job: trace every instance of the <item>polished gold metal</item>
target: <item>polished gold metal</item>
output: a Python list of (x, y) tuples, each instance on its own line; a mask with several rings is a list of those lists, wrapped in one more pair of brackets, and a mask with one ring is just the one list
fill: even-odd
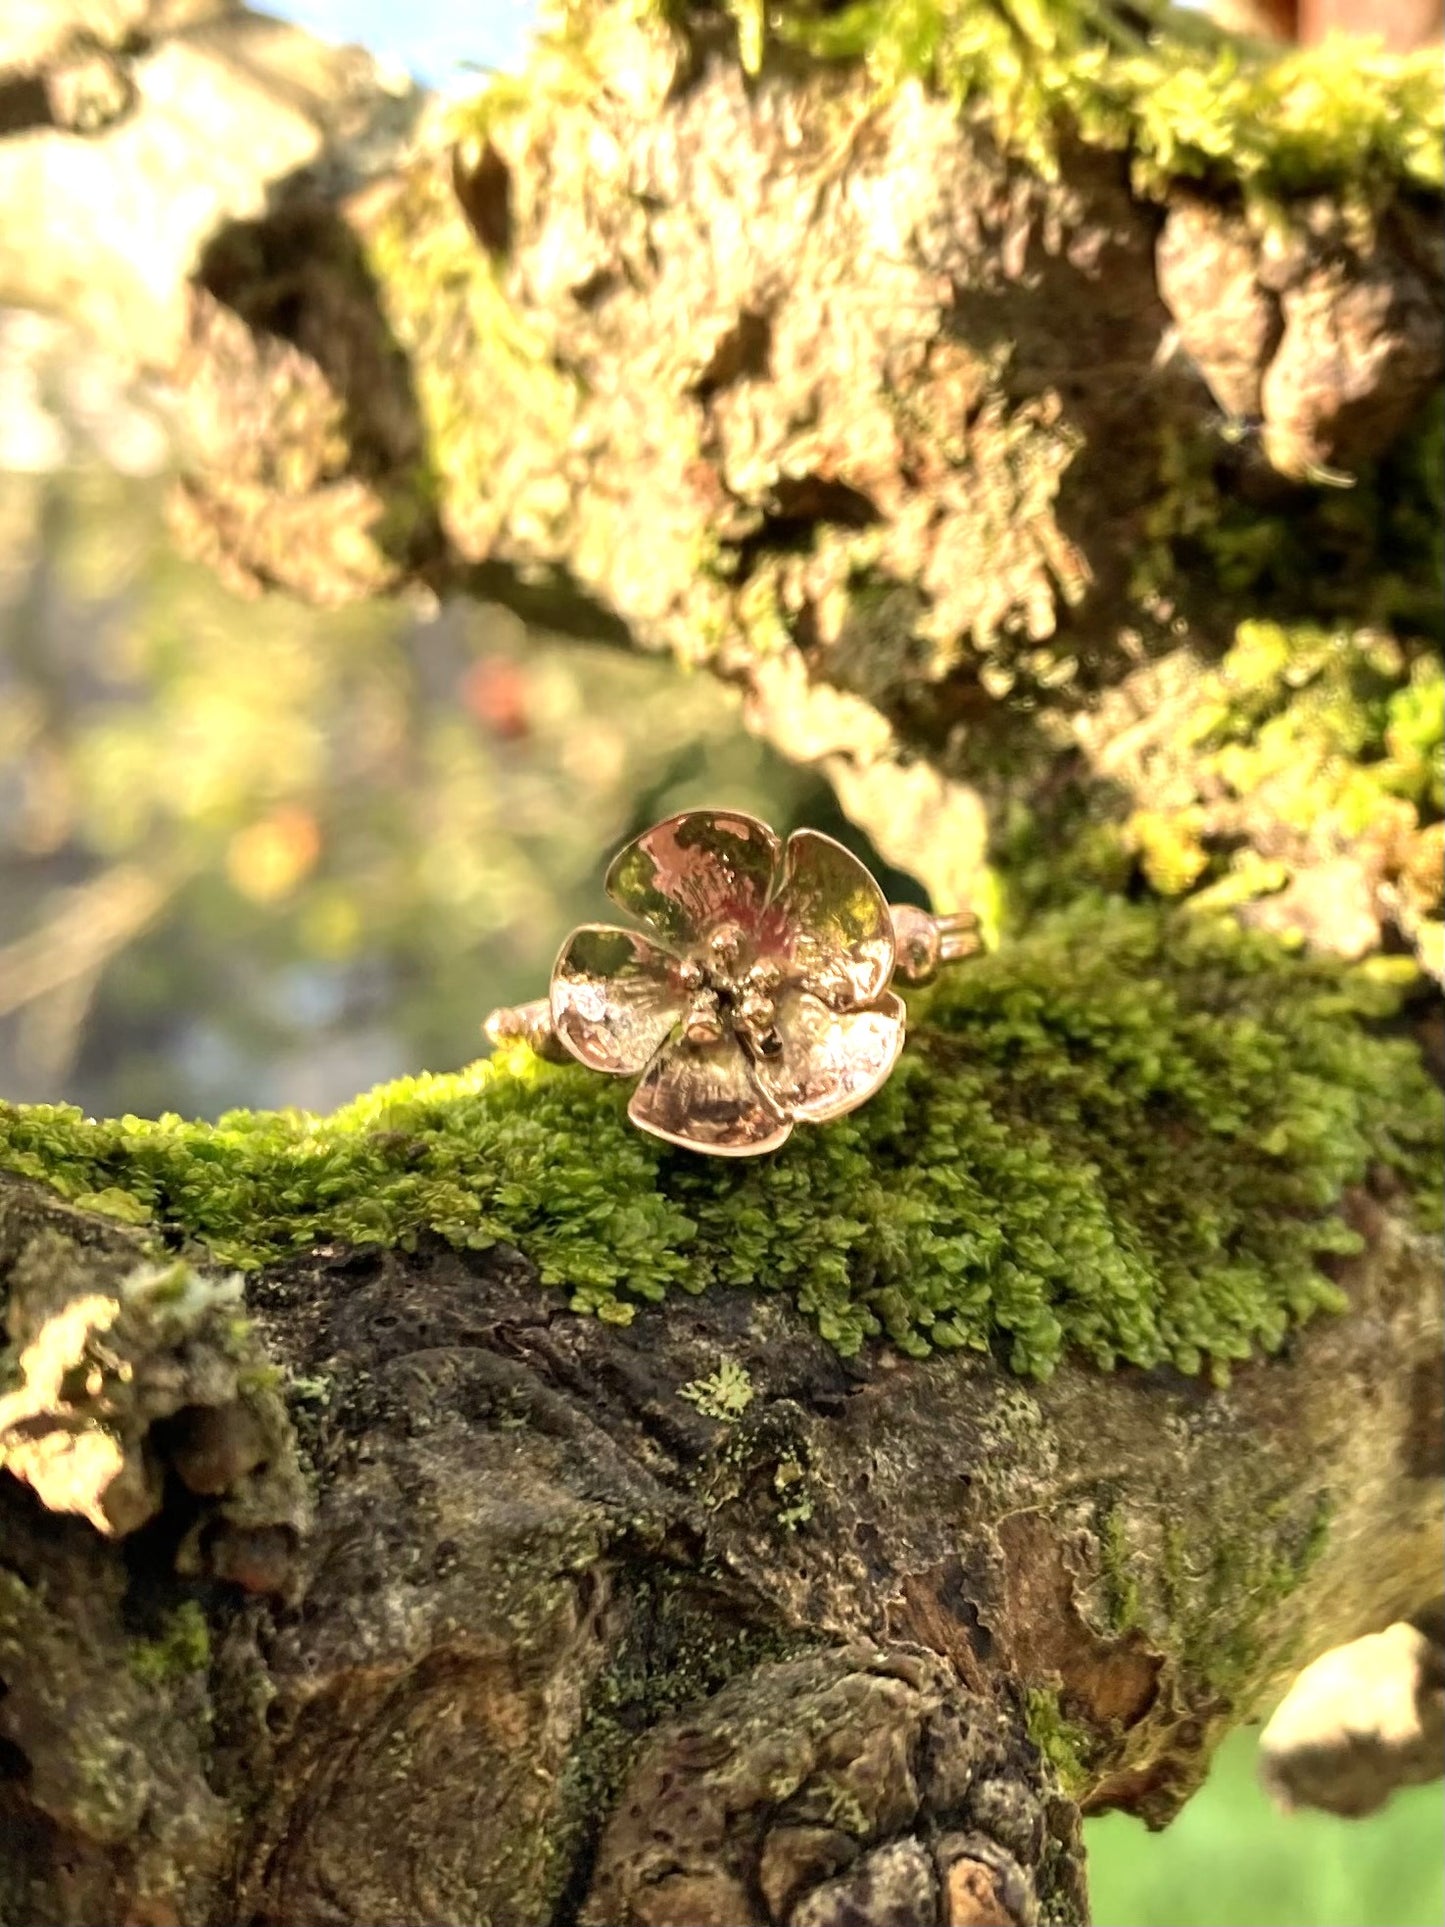
[(904, 1041), (905, 1007), (890, 987), (895, 979), (917, 986), (978, 947), (976, 919), (967, 911), (938, 917), (911, 906), (890, 906), (867, 867), (835, 840), (812, 830), (795, 831), (784, 846), (767, 824), (736, 811), (688, 811), (665, 820), (624, 848), (606, 874), (608, 896), (648, 930), (586, 924), (568, 936), (553, 967), (549, 998), (491, 1012), (483, 1028), (494, 1043), (520, 1038), (546, 1058), (572, 1057), (596, 1071), (640, 1078), (628, 1108), (634, 1125), (668, 1142), (713, 1155), (746, 1156), (779, 1148), (798, 1122), (820, 1122), (843, 1115), (871, 1097), (891, 1073)]

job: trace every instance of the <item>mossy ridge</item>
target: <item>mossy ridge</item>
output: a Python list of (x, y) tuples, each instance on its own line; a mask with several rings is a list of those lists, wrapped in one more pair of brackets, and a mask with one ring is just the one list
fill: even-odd
[(157, 1638), (133, 1640), (130, 1647), (129, 1664), (133, 1678), (145, 1685), (157, 1685), (186, 1678), (208, 1666), (211, 1656), (210, 1631), (202, 1606), (193, 1598), (181, 1602), (167, 1617), (162, 1631)]
[[(1128, 152), (1141, 191), (1160, 192), (1174, 179), (1235, 186), (1264, 201), (1322, 188), (1354, 188), (1366, 201), (1384, 198), (1397, 189), (1438, 191), (1442, 184), (1441, 138), (1445, 120), (1434, 51), (1403, 57), (1369, 52), (1346, 36), (1307, 49), (1286, 51), (1237, 36), (1159, 0), (908, 0), (862, 0), (830, 10), (811, 0), (720, 0), (736, 24), (740, 57), (756, 73), (773, 44), (825, 60), (864, 61), (885, 87), (921, 80), (961, 104), (986, 99), (1006, 138), (1037, 164), (1052, 169), (1062, 128), (1072, 124), (1087, 141)], [(697, 10), (684, 0), (652, 0), (652, 9), (677, 22)], [(571, 0), (562, 12), (574, 21), (589, 12), (590, 0)]]
[[(1123, 1637), (1137, 1628), (1147, 1647), (1166, 1658), (1161, 1689), (1175, 1704), (1191, 1708), (1200, 1721), (1192, 1740), (1171, 1759), (1168, 1773), (1140, 1810), (1151, 1826), (1166, 1824), (1204, 1780), (1215, 1745), (1239, 1718), (1258, 1708), (1264, 1682), (1296, 1657), (1302, 1628), (1288, 1605), (1327, 1550), (1334, 1506), (1326, 1494), (1301, 1492), (1260, 1506), (1245, 1498), (1244, 1528), (1205, 1551), (1186, 1523), (1160, 1512), (1161, 1528), (1146, 1557), (1130, 1556), (1127, 1527), (1113, 1531), (1106, 1513), (1102, 1563), (1112, 1628)], [(1144, 1763), (1137, 1750), (1143, 1728), (1122, 1737), (1122, 1753), (1110, 1763), (1116, 1773)], [(1041, 1721), (1044, 1746), (1059, 1746), (1045, 1707)], [(1063, 1723), (1066, 1696), (1055, 1717)]]
[(1445, 804), (1445, 671), (1437, 653), (1408, 649), (1384, 632), (1342, 633), (1258, 621), (1243, 623), (1217, 672), (1202, 681), (1182, 741), (1196, 759), (1199, 789), (1263, 806), (1288, 830), (1343, 849), (1377, 843), (1387, 872), (1399, 879), (1411, 909), (1437, 924), (1442, 910), (1437, 827)]
[(765, 1664), (801, 1657), (826, 1643), (817, 1635), (749, 1624), (734, 1602), (668, 1570), (634, 1568), (628, 1589), (632, 1601), (622, 1641), (589, 1692), (581, 1733), (560, 1779), (559, 1822), (549, 1832), (550, 1851), (562, 1867), (612, 1808), (641, 1749), (657, 1726), (690, 1706), (711, 1700), (728, 1682)]
[(1159, 1512), (1156, 1545), (1154, 1520), (1144, 1530), (1144, 1557), (1139, 1537), (1113, 1494), (1101, 1493), (1097, 1518), (1098, 1567), (1103, 1624), (1118, 1639), (1137, 1632), (1152, 1649), (1166, 1653), (1174, 1670), (1189, 1682), (1190, 1690), (1221, 1706), (1237, 1706), (1242, 1691), (1258, 1681), (1266, 1653), (1282, 1664), (1299, 1629), (1273, 1623), (1278, 1610), (1299, 1588), (1327, 1550), (1334, 1507), (1330, 1495), (1307, 1491), (1261, 1502), (1246, 1473), (1233, 1502), (1218, 1513), (1242, 1523), (1242, 1529), (1217, 1543), (1207, 1558), (1197, 1550), (1210, 1536), (1198, 1537), (1188, 1523)]
[[(1328, 189), (1363, 246), (1370, 215), (1395, 193), (1435, 193), (1441, 185), (1442, 100), (1431, 56), (1367, 58), (1354, 41), (1283, 54), (1153, 0), (868, 0), (826, 11), (813, 0), (555, 0), (524, 75), (502, 76), (446, 116), (464, 179), (497, 141), (521, 203), (537, 190), (518, 186), (536, 170), (508, 152), (502, 130), (513, 115), (573, 129), (598, 119), (604, 153), (616, 137), (617, 101), (645, 122), (690, 73), (687, 39), (709, 45), (731, 19), (747, 64), (815, 59), (865, 69), (882, 90), (917, 81), (992, 112), (1006, 141), (1046, 171), (1073, 134), (1132, 155), (1143, 192), (1164, 197), (1175, 178), (1249, 193), (1258, 224), (1291, 197)], [(558, 449), (587, 411), (585, 383), (559, 368), (546, 313), (520, 317), (508, 303), (502, 245), (495, 260), (463, 218), (447, 164), (417, 169), (372, 240), (373, 261), (392, 325), (415, 363), (444, 522), (463, 553), (490, 553), (503, 531), (524, 550), (565, 548), (576, 581), (606, 583), (619, 532), (606, 490), (566, 494), (554, 459), (535, 463), (527, 448)], [(1231, 613), (1435, 635), (1439, 610), (1420, 560), (1439, 544), (1439, 415), (1343, 488), (1323, 487), (1270, 511), (1232, 487), (1231, 437), (1248, 439), (1252, 425), (1222, 418), (1160, 445), (1155, 512), (1139, 546), (1131, 602), (1141, 609), (1168, 602), (1214, 642)], [(644, 624), (639, 633), (691, 663), (711, 658), (728, 639), (756, 661), (792, 646), (779, 558), (758, 558), (745, 591), (732, 586), (732, 556), (702, 527), (687, 563), (693, 583), (685, 626)], [(853, 530), (817, 538), (847, 553), (858, 689), (885, 713), (918, 674), (919, 641), (904, 610), (881, 628), (866, 610), (870, 534)], [(1075, 644), (1031, 644), (1022, 689), (1042, 710), (1071, 710)], [(988, 784), (1015, 735), (972, 728), (950, 776)], [(1019, 423), (1014, 460), (1050, 469), (1058, 454), (1038, 425)], [(613, 216), (631, 198), (617, 177), (583, 171), (588, 193)], [(677, 473), (700, 454), (687, 411), (669, 429)], [(954, 668), (962, 635), (923, 655), (936, 681)], [(516, 420), (534, 423), (536, 435), (517, 436)], [(633, 208), (644, 254), (645, 214)]]
[[(1215, 677), (1200, 690), (1200, 704), (1185, 733), (1188, 746), (1206, 753), (1206, 775), (1223, 777), (1242, 795), (1294, 767), (1300, 791), (1281, 813), (1298, 828), (1316, 821), (1325, 802), (1346, 833), (1357, 835), (1377, 821), (1389, 797), (1425, 814), (1438, 817), (1445, 804), (1445, 714), (1445, 668), (1436, 654), (1408, 651), (1382, 632), (1351, 635), (1257, 621), (1242, 624)], [(1323, 797), (1312, 780), (1317, 776), (1325, 783)]]
[(1065, 1793), (1076, 1800), (1089, 1790), (1092, 1779), (1089, 1756), (1097, 1751), (1087, 1728), (1066, 1718), (1058, 1692), (1048, 1688), (1030, 1687), (1025, 1692), (1025, 1725), (1030, 1741), (1053, 1768)]
[(1399, 992), (1370, 972), (1297, 958), (1220, 920), (1101, 902), (1080, 904), (913, 1001), (914, 1041), (887, 1088), (863, 1110), (826, 1128), (800, 1131), (780, 1155), (734, 1166), (670, 1151), (627, 1125), (626, 1086), (512, 1051), (456, 1074), (405, 1079), (359, 1098), (331, 1117), (234, 1112), (213, 1125), (172, 1118), (91, 1122), (69, 1107), (0, 1107), (0, 1165), (79, 1198), (122, 1189), (168, 1231), (204, 1239), (219, 1262), (254, 1268), (330, 1240), (407, 1246), (426, 1230), (468, 1246), (515, 1243), (577, 1310), (625, 1324), (638, 1303), (719, 1283), (786, 1292), (844, 1354), (879, 1334), (906, 1351), (998, 1345), (1013, 1371), (1045, 1377), (1071, 1344), (1100, 1366), (1170, 1362), (1190, 1373), (1278, 1345), (1290, 1325), (1342, 1302), (1317, 1260), (1358, 1243), (1336, 1211), (1344, 1192), (1373, 1166), (1392, 1168), (1436, 1216), (1440, 1105), (1409, 1041), (1375, 1035), (1368, 1020), (1390, 1014)]
[[(549, 453), (565, 442), (576, 413), (575, 385), (549, 360), (547, 347), (517, 314), (502, 292), (495, 261), (475, 240), (443, 170), (412, 168), (369, 240), (368, 259), (381, 291), (387, 318), (416, 373), (418, 405), (426, 425), (428, 457), (415, 476), (417, 512), (442, 512), (454, 534), (459, 517), (467, 521), (469, 539), (479, 550), (489, 546), (505, 518), (502, 501), (515, 513), (530, 512), (544, 519), (554, 511), (558, 490)], [(528, 511), (527, 491), (536, 490), (539, 507)]]
[[(1011, 924), (1067, 902), (1083, 888), (1117, 892), (1138, 880), (1165, 897), (1193, 896), (1221, 909), (1285, 886), (1305, 841), (1349, 851), (1377, 845), (1383, 874), (1397, 885), (1419, 959), (1438, 977), (1444, 970), (1438, 844), (1445, 794), (1441, 651), (1445, 636), (1436, 584), (1445, 565), (1445, 397), (1436, 397), (1411, 431), (1349, 489), (1317, 489), (1303, 513), (1259, 513), (1223, 487), (1218, 451), (1203, 438), (1163, 448), (1160, 497), (1137, 565), (1136, 596), (1196, 597), (1202, 584), (1213, 602), (1201, 633), (1216, 629), (1221, 610), (1236, 615), (1232, 636), (1214, 659), (1195, 657), (1188, 687), (1168, 690), (1169, 728), (1151, 739), (1150, 754), (1167, 773), (1168, 807), (1141, 798), (1131, 815), (1118, 795), (1066, 790), (1045, 818), (1015, 800), (995, 827), (994, 857)], [(1250, 835), (1241, 850), (1238, 822), (1224, 823), (1241, 805), (1249, 810)]]
[(1398, 920), (1427, 970), (1440, 977), (1445, 908), (1440, 879), (1441, 818), (1445, 807), (1445, 672), (1436, 646), (1374, 630), (1258, 619), (1243, 620), (1217, 664), (1173, 664), (1179, 672), (1156, 692), (1155, 715), (1170, 719), (1152, 738), (1140, 772), (1145, 791), (1131, 810), (1122, 796), (1072, 791), (1043, 819), (1016, 803), (1001, 822), (995, 846), (1012, 922), (1066, 902), (1082, 889), (1124, 890), (1136, 876), (1157, 894), (1220, 910), (1280, 890), (1312, 863), (1350, 855), (1393, 887)]
[(1319, 1497), (1305, 1519), (1290, 1516), (1289, 1506), (1272, 1507), (1275, 1534), (1242, 1535), (1236, 1544), (1218, 1546), (1203, 1564), (1175, 1523), (1165, 1525), (1160, 1579), (1165, 1606), (1176, 1635), (1178, 1663), (1225, 1707), (1237, 1702), (1242, 1682), (1258, 1676), (1262, 1656), (1274, 1637), (1277, 1663), (1289, 1658), (1293, 1640), (1280, 1641), (1270, 1622), (1275, 1611), (1296, 1591), (1327, 1549), (1332, 1506), (1327, 1497)]
[(1327, 1552), (1334, 1510), (1332, 1498), (1309, 1484), (1269, 1496), (1258, 1489), (1263, 1465), (1238, 1460), (1221, 1469), (1202, 1517), (1175, 1503), (1190, 1481), (1170, 1483), (1126, 1510), (1107, 1483), (1095, 1492), (1095, 1581), (1084, 1616), (1100, 1632), (1159, 1662), (1152, 1717), (1123, 1726), (1099, 1718), (1057, 1674), (1024, 1690), (1028, 1734), (1076, 1798), (1090, 1795), (1103, 1780), (1127, 1782), (1138, 1771), (1146, 1780), (1134, 1809), (1152, 1828), (1167, 1825), (1204, 1780), (1215, 1746), (1233, 1724), (1258, 1712), (1269, 1681), (1296, 1657), (1302, 1634), (1301, 1619), (1288, 1605)]

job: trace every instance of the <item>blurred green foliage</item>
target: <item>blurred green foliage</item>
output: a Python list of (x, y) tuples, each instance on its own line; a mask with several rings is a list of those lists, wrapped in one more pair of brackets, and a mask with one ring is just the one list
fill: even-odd
[(329, 1108), (368, 1083), (412, 1068), (450, 1068), (481, 1054), (480, 1021), (491, 1005), (537, 994), (567, 928), (604, 911), (600, 860), (639, 827), (674, 808), (721, 798), (789, 825), (803, 816), (839, 828), (821, 779), (783, 764), (742, 731), (736, 702), (714, 682), (622, 651), (536, 638), (500, 611), (452, 607), (429, 618), (386, 603), (321, 614), (277, 598), (242, 602), (166, 547), (157, 485), (95, 471), (0, 478), (0, 1078), (11, 1098), (72, 1096), (90, 1109), (200, 1112), (249, 1103)]
[(1380, 1815), (1355, 1823), (1311, 1812), (1276, 1815), (1255, 1779), (1256, 1734), (1241, 1728), (1217, 1753), (1207, 1784), (1165, 1833), (1150, 1837), (1139, 1822), (1122, 1815), (1107, 1815), (1086, 1824), (1090, 1886), (1096, 1927), (1328, 1927), (1438, 1927), (1445, 1918), (1445, 1814), (1439, 1785), (1399, 1794)]

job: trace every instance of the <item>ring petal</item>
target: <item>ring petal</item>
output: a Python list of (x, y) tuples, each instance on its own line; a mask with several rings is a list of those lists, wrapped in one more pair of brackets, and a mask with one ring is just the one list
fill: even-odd
[(783, 1042), (780, 1054), (755, 1061), (754, 1075), (780, 1111), (797, 1120), (820, 1122), (843, 1115), (871, 1097), (888, 1078), (904, 1042), (906, 1010), (900, 997), (886, 992), (872, 1008), (836, 1011), (807, 991), (791, 990), (779, 997), (776, 1028)]
[(553, 1031), (571, 1054), (591, 1069), (617, 1074), (635, 1074), (645, 1069), (683, 1014), (687, 998), (677, 979), (677, 959), (639, 933), (604, 925), (585, 925), (571, 932), (554, 964), (550, 992)]
[(661, 1051), (639, 1084), (629, 1104), (629, 1117), (638, 1127), (669, 1142), (695, 1150), (724, 1155), (754, 1155), (776, 1149), (789, 1137), (792, 1126), (760, 1088), (737, 1038), (729, 1033), (717, 1044), (700, 1047), (682, 1043)]
[(872, 1004), (888, 986), (895, 964), (895, 937), (887, 899), (868, 869), (849, 851), (833, 839), (812, 830), (798, 830), (789, 839), (785, 854), (783, 879), (768, 918), (773, 943), (785, 953), (802, 987), (839, 1009)]
[(733, 812), (695, 811), (679, 814), (653, 827), (620, 852), (608, 871), (605, 889), (619, 907), (649, 924), (663, 939), (676, 944), (693, 944), (722, 922), (736, 922), (750, 932), (758, 926), (783, 854), (777, 837), (767, 825), (748, 815)]

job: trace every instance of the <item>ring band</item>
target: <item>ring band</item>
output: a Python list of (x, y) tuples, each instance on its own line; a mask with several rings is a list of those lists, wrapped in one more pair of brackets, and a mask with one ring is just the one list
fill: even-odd
[(795, 831), (785, 844), (763, 821), (737, 812), (692, 810), (664, 820), (625, 847), (608, 868), (607, 894), (644, 929), (592, 924), (573, 930), (557, 955), (548, 996), (491, 1012), (483, 1027), (493, 1045), (522, 1039), (542, 1058), (576, 1061), (607, 1074), (640, 1078), (627, 1111), (636, 1127), (692, 1151), (733, 1157), (778, 1149), (798, 1122), (822, 1122), (854, 1110), (886, 1082), (902, 1047), (906, 1012), (892, 984), (921, 985), (979, 948), (978, 921), (970, 910), (936, 915), (910, 905), (890, 905), (866, 866), (836, 841), (812, 830)]

